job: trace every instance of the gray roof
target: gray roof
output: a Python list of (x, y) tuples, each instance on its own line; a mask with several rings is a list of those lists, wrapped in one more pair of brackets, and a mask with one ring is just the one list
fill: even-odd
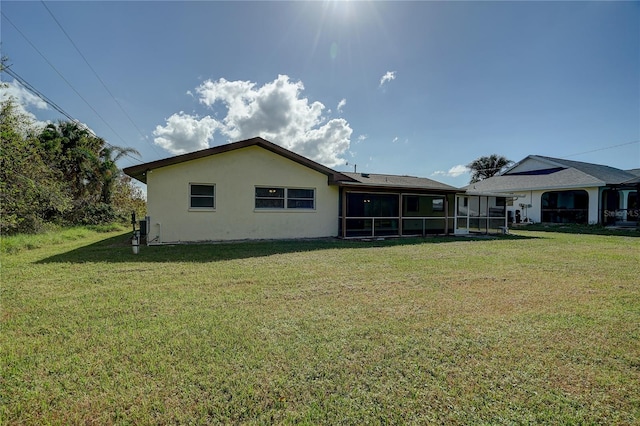
[(607, 184), (617, 184), (625, 182), (634, 177), (633, 174), (623, 170), (604, 165), (560, 159), (550, 157), (538, 156), (532, 156), (532, 157), (549, 161), (569, 168), (573, 168), (591, 176)]
[(633, 178), (627, 181), (625, 181), (626, 184), (635, 185), (639, 185), (640, 183), (640, 168), (636, 168), (634, 169), (626, 170), (626, 171), (634, 176)]
[[(598, 187), (610, 185), (633, 183), (638, 177), (630, 172), (608, 166), (535, 155), (530, 155), (500, 175), (466, 186), (466, 190), (471, 193), (492, 191), (499, 192), (515, 192), (527, 190), (546, 189), (563, 189), (593, 187)], [(512, 172), (516, 167), (530, 159), (540, 161), (550, 166), (544, 172), (539, 174), (533, 171), (520, 173)]]
[(426, 178), (402, 175), (375, 174), (371, 173), (360, 173), (340, 172), (357, 182), (347, 184), (351, 186), (361, 186), (383, 187), (403, 189), (424, 189), (450, 191), (457, 191), (458, 188), (430, 179)]

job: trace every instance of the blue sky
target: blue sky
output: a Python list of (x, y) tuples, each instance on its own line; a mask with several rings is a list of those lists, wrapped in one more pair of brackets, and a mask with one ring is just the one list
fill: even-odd
[[(2, 0), (2, 54), (9, 57), (12, 70), (70, 114), (112, 144), (137, 148), (144, 162), (259, 135), (338, 170), (377, 173), (404, 174), (431, 178), (457, 186), (464, 186), (470, 178), (463, 166), (480, 156), (496, 153), (515, 161), (534, 154), (605, 164), (624, 169), (640, 167), (640, 2), (624, 2), (168, 2), (17, 2)], [(38, 121), (65, 119), (19, 87), (9, 75), (3, 74), (8, 89)], [(122, 168), (137, 163), (125, 158)]]

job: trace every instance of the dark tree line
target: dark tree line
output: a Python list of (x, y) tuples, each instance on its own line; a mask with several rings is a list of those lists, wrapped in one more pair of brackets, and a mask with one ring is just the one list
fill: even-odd
[(38, 129), (29, 117), (20, 113), (12, 99), (1, 102), (0, 113), (0, 232), (5, 235), (19, 233), (33, 233), (42, 230), (47, 224), (66, 225), (90, 225), (128, 221), (132, 210), (139, 215), (144, 215), (145, 201), (141, 190), (132, 184), (130, 179), (121, 173), (115, 162), (124, 155), (138, 153), (132, 149), (112, 146), (79, 124), (71, 121), (61, 121)]

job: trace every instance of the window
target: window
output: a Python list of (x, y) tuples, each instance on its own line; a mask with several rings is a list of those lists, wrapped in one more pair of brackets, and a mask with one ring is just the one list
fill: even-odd
[(215, 185), (194, 184), (190, 184), (190, 208), (215, 209)]
[(255, 188), (255, 208), (284, 208), (285, 204), (285, 192), (284, 188)]
[(358, 193), (348, 193), (347, 198), (347, 217), (399, 217), (399, 195), (393, 194)]
[(406, 199), (406, 212), (413, 213), (418, 213), (419, 211), (419, 197), (417, 196), (408, 196), (404, 199)]
[(287, 189), (287, 208), (308, 209), (314, 209), (314, 189)]
[(435, 195), (402, 195), (403, 205), (402, 216), (421, 217), (444, 216), (445, 198)]
[(315, 209), (315, 189), (309, 189), (287, 188), (275, 187), (255, 187), (255, 209)]
[(552, 191), (543, 193), (541, 198), (542, 206), (541, 210), (542, 222), (557, 223), (579, 223), (584, 224), (588, 223), (588, 216), (589, 200), (588, 193), (584, 190), (568, 190), (566, 191)]

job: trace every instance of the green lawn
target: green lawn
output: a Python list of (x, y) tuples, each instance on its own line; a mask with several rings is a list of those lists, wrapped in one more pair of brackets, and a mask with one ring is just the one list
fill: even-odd
[(377, 242), (315, 241), (144, 247), (134, 256), (123, 231), (106, 233), (89, 232), (2, 255), (0, 424), (300, 424), (640, 424), (640, 237), (521, 231), (502, 238), (454, 238), (393, 240)]

